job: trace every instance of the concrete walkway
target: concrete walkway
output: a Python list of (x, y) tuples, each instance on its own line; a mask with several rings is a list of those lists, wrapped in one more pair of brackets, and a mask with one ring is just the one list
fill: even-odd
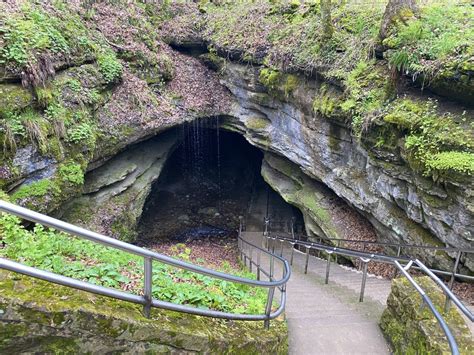
[[(367, 280), (364, 303), (359, 303), (359, 295), (362, 277), (362, 273), (341, 266), (331, 262), (329, 284), (325, 286), (326, 261), (310, 256), (308, 274), (304, 274), (305, 254), (295, 251), (291, 277), (287, 289), (287, 299), (286, 314), (289, 330), (289, 354), (390, 354), (390, 349), (382, 334), (378, 324), (386, 300), (390, 291), (390, 282), (370, 275)], [(245, 232), (243, 238), (261, 246), (264, 240), (261, 232)], [(285, 246), (283, 256), (290, 260), (290, 248)], [(275, 275), (281, 275), (281, 270), (276, 266)]]

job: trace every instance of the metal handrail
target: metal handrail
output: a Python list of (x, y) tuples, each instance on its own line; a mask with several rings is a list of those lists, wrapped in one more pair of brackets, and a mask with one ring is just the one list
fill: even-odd
[(185, 262), (127, 243), (85, 229), (7, 202), (0, 199), (0, 210), (17, 216), (29, 221), (41, 224), (93, 242), (118, 249), (144, 258), (144, 295), (140, 296), (97, 285), (23, 265), (0, 257), (0, 269), (4, 269), (58, 284), (122, 300), (143, 305), (145, 316), (149, 317), (151, 307), (167, 309), (196, 315), (237, 320), (265, 321), (266, 328), (270, 320), (279, 316), (284, 310), (286, 298), (283, 294), (278, 310), (272, 312), (268, 311), (263, 314), (238, 314), (201, 309), (157, 300), (152, 298), (152, 261), (158, 261), (175, 267), (231, 282), (269, 289), (269, 296), (267, 302), (271, 306), (273, 299), (273, 292), (275, 287), (284, 287), (290, 276), (290, 267), (287, 261), (265, 250), (262, 251), (282, 262), (283, 274), (280, 279), (266, 281), (249, 279), (205, 268)]
[[(464, 248), (446, 247), (428, 246), (413, 244), (401, 244), (386, 242), (367, 241), (346, 239), (332, 238), (320, 238), (323, 240), (327, 241), (346, 242), (350, 242), (363, 244), (367, 244), (381, 246), (388, 246), (406, 248), (422, 249), (440, 251), (454, 252), (461, 251), (467, 253), (474, 253), (474, 248)], [(295, 234), (295, 237), (302, 236), (307, 237), (303, 234)]]
[[(330, 246), (322, 244), (298, 240), (267, 233), (266, 238), (273, 241), (272, 249), (274, 250), (275, 246), (275, 241), (286, 242), (292, 246), (290, 260), (293, 261), (294, 246), (299, 245), (306, 248), (305, 273), (307, 274), (310, 249), (314, 249), (328, 253), (326, 272), (326, 276), (325, 283), (327, 284), (329, 279), (330, 263), (332, 254), (337, 254), (349, 257), (357, 257), (363, 264), (363, 274), (359, 301), (363, 302), (366, 281), (368, 270), (367, 266), (370, 261), (386, 263), (394, 265), (408, 280), (420, 294), (424, 303), (426, 303), (440, 325), (447, 338), (452, 354), (459, 354), (457, 343), (449, 328), (443, 318), (424, 291), (407, 272), (412, 267), (423, 271), (442, 288), (446, 296), (447, 301), (444, 311), (448, 310), (448, 301), (452, 301), (471, 322), (474, 322), (474, 315), (440, 279), (436, 276), (434, 272), (425, 265), (418, 259), (413, 260), (405, 257), (399, 256), (396, 257), (362, 251), (358, 251), (350, 249)], [(399, 262), (407, 262), (404, 268)], [(283, 247), (281, 247), (281, 256), (283, 253)], [(267, 247), (270, 249), (269, 242)]]
[[(474, 254), (474, 249), (470, 248), (437, 247), (429, 246), (390, 243), (382, 242), (364, 241), (347, 239), (329, 238), (321, 238), (320, 236), (319, 241), (320, 245), (324, 241), (335, 241), (339, 247), (341, 242), (346, 242), (355, 243), (366, 245), (384, 246), (397, 247), (397, 257), (401, 256), (401, 250), (404, 248), (409, 249), (409, 248), (429, 250), (451, 252), (455, 252), (456, 254), (454, 267), (452, 271), (447, 271), (436, 269), (429, 269), (433, 272), (438, 275), (450, 276), (451, 278), (450, 284), (457, 278), (465, 280), (474, 281), (474, 276), (463, 274), (457, 272), (459, 262), (463, 253), (468, 254)], [(291, 234), (294, 239), (299, 240), (298, 237), (308, 237), (307, 235), (299, 234), (295, 234), (292, 232)], [(267, 234), (271, 232), (268, 230)]]
[[(450, 347), (452, 355), (458, 355), (459, 351), (456, 340), (453, 335), (448, 326), (441, 315), (438, 311), (429, 297), (425, 292), (416, 282), (407, 270), (412, 266), (412, 261), (405, 267), (401, 266), (399, 262), (395, 260), (394, 263), (398, 269), (404, 276), (412, 285), (421, 296), (423, 304), (426, 304), (437, 320), (446, 336)], [(423, 265), (420, 261), (419, 266)], [(414, 261), (418, 264), (418, 260)], [(433, 273), (432, 275), (437, 278)], [(458, 298), (453, 295), (456, 299)]]
[[(300, 245), (306, 248), (307, 250), (314, 249), (330, 253), (335, 253), (342, 256), (359, 258), (363, 263), (367, 263), (371, 261), (389, 264), (393, 264), (396, 262), (416, 263), (412, 267), (423, 271), (434, 280), (437, 284), (441, 286), (447, 297), (451, 299), (470, 320), (474, 322), (474, 314), (466, 307), (462, 303), (444, 283), (437, 277), (435, 273), (437, 270), (430, 269), (419, 260), (417, 259), (412, 259), (402, 256), (394, 257), (381, 254), (358, 251), (351, 249), (330, 246), (322, 244), (304, 241), (294, 240), (290, 238), (272, 235), (270, 235), (266, 238), (287, 242), (293, 245)], [(292, 247), (292, 253), (295, 251)]]

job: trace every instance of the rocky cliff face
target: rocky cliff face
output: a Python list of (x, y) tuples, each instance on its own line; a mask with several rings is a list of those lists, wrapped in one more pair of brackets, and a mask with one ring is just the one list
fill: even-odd
[[(437, 246), (471, 247), (474, 236), (473, 225), (472, 184), (447, 183), (439, 185), (411, 169), (399, 151), (380, 149), (377, 155), (353, 137), (350, 127), (340, 121), (331, 120), (313, 111), (313, 101), (322, 83), (314, 80), (297, 77), (290, 93), (275, 95), (260, 82), (259, 68), (227, 63), (222, 72), (222, 82), (232, 93), (236, 100), (226, 124), (227, 128), (239, 131), (253, 144), (282, 156), (295, 164), (309, 177), (321, 182), (369, 219), (378, 232), (380, 241)], [(412, 250), (412, 255), (428, 260), (433, 258), (431, 265), (447, 268), (451, 265), (449, 255)], [(466, 259), (462, 261), (467, 268), (474, 271), (474, 260)], [(286, 172), (291, 182), (295, 167)], [(275, 189), (280, 190), (280, 182), (275, 182)], [(330, 232), (325, 232), (325, 236), (331, 236)], [(312, 195), (317, 200), (315, 191)]]
[(142, 213), (146, 198), (150, 192), (153, 182), (158, 179), (167, 160), (177, 144), (177, 135), (175, 131), (169, 131), (147, 141), (138, 144), (115, 156), (103, 165), (86, 175), (82, 196), (74, 199), (62, 209), (65, 213), (63, 217), (72, 223), (81, 225), (86, 228), (93, 227), (96, 232), (128, 241), (134, 241), (136, 234), (136, 225)]
[[(29, 42), (22, 43), (26, 57), (5, 56), (0, 72), (5, 73), (0, 80), (0, 137), (5, 147), (0, 153), (0, 187), (11, 195), (12, 201), (48, 213), (59, 209), (72, 198), (81, 195), (84, 186), (86, 196), (101, 195), (83, 175), (96, 169), (131, 145), (161, 134), (169, 128), (200, 117), (224, 116), (223, 127), (240, 132), (253, 144), (290, 162), (290, 170), (281, 169), (273, 155), (267, 155), (264, 172), (277, 191), (283, 191), (282, 183), (307, 192), (310, 200), (290, 199), (304, 210), (313, 235), (336, 236), (313, 209), (314, 200), (323, 201), (333, 193), (365, 216), (373, 224), (381, 241), (440, 246), (473, 247), (474, 205), (472, 125), (463, 113), (459, 119), (443, 107), (431, 108), (429, 99), (406, 92), (407, 97), (396, 97), (389, 60), (367, 59), (373, 31), (362, 30), (354, 35), (352, 20), (365, 19), (367, 9), (340, 11), (336, 30), (341, 46), (320, 47), (317, 30), (309, 26), (303, 32), (298, 22), (316, 24), (317, 11), (311, 6), (274, 6), (269, 2), (264, 6), (260, 4), (223, 7), (210, 3), (200, 9), (194, 2), (165, 9), (155, 4), (94, 4), (92, 10), (72, 2), (68, 7), (23, 8), (4, 3), (0, 7), (12, 19), (4, 30), (13, 33), (21, 28), (34, 29), (47, 39), (40, 49)], [(145, 179), (142, 186), (131, 165), (122, 165), (122, 171), (99, 189), (112, 190), (134, 179), (146, 192), (154, 178)], [(452, 63), (446, 58), (438, 63), (443, 69), (458, 63), (446, 73), (450, 83), (461, 72), (471, 74), (470, 59), (462, 54)], [(449, 269), (453, 255), (412, 250), (412, 255), (432, 260), (431, 265)], [(211, 50), (201, 61), (172, 49), (163, 39), (180, 48), (209, 46)], [(462, 265), (474, 272), (474, 260), (463, 257)], [(3, 40), (7, 49), (19, 45), (7, 36)], [(132, 221), (140, 216), (142, 203), (136, 203)], [(466, 91), (472, 90), (472, 79), (463, 75)], [(369, 16), (370, 27), (379, 26), (378, 16)], [(223, 55), (249, 63), (239, 64), (225, 60)], [(399, 52), (400, 41), (393, 37), (392, 46)], [(121, 214), (129, 207), (106, 212)], [(148, 163), (144, 163), (141, 177), (146, 175)], [(202, 19), (201, 33), (194, 24)], [(270, 179), (277, 169), (280, 179)], [(303, 75), (306, 70), (318, 74), (313, 76)], [(255, 29), (250, 34), (246, 24)], [(28, 17), (33, 9), (37, 16)]]

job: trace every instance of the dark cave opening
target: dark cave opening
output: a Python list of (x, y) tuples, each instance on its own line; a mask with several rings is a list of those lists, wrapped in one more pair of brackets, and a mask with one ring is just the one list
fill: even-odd
[(172, 241), (181, 242), (209, 236), (234, 235), (239, 225), (239, 216), (243, 216), (247, 221), (247, 227), (262, 231), (266, 215), (275, 220), (296, 220), (301, 226), (303, 219), (301, 212), (296, 208), (286, 203), (263, 179), (260, 173), (263, 156), (262, 151), (252, 145), (240, 134), (220, 129), (218, 118), (204, 120), (196, 120), (182, 125), (178, 130), (179, 144), (168, 160), (159, 179), (155, 182), (145, 204), (142, 216), (139, 223), (137, 244), (148, 245), (161, 241)]

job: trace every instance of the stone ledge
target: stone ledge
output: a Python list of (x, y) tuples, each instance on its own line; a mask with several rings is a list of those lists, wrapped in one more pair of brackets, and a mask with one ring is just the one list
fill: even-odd
[(220, 320), (168, 311), (153, 309), (151, 320), (142, 316), (140, 306), (56, 285), (5, 271), (0, 271), (0, 353), (144, 353), (220, 353), (253, 354), (260, 353), (287, 354), (287, 332), (286, 323), (280, 320), (272, 321), (270, 331), (264, 331), (262, 322), (241, 322)]
[[(382, 315), (380, 326), (385, 335), (394, 347), (395, 353), (403, 354), (407, 353), (412, 354), (428, 353), (433, 354), (450, 354), (449, 345), (443, 331), (427, 306), (421, 308), (421, 297), (405, 277), (392, 280), (392, 289), (387, 302), (387, 307)], [(474, 354), (474, 343), (472, 334), (468, 326), (456, 307), (452, 306), (448, 313), (443, 312), (445, 297), (440, 288), (427, 276), (415, 278), (416, 282), (423, 288), (447, 323), (457, 342), (461, 354)]]

